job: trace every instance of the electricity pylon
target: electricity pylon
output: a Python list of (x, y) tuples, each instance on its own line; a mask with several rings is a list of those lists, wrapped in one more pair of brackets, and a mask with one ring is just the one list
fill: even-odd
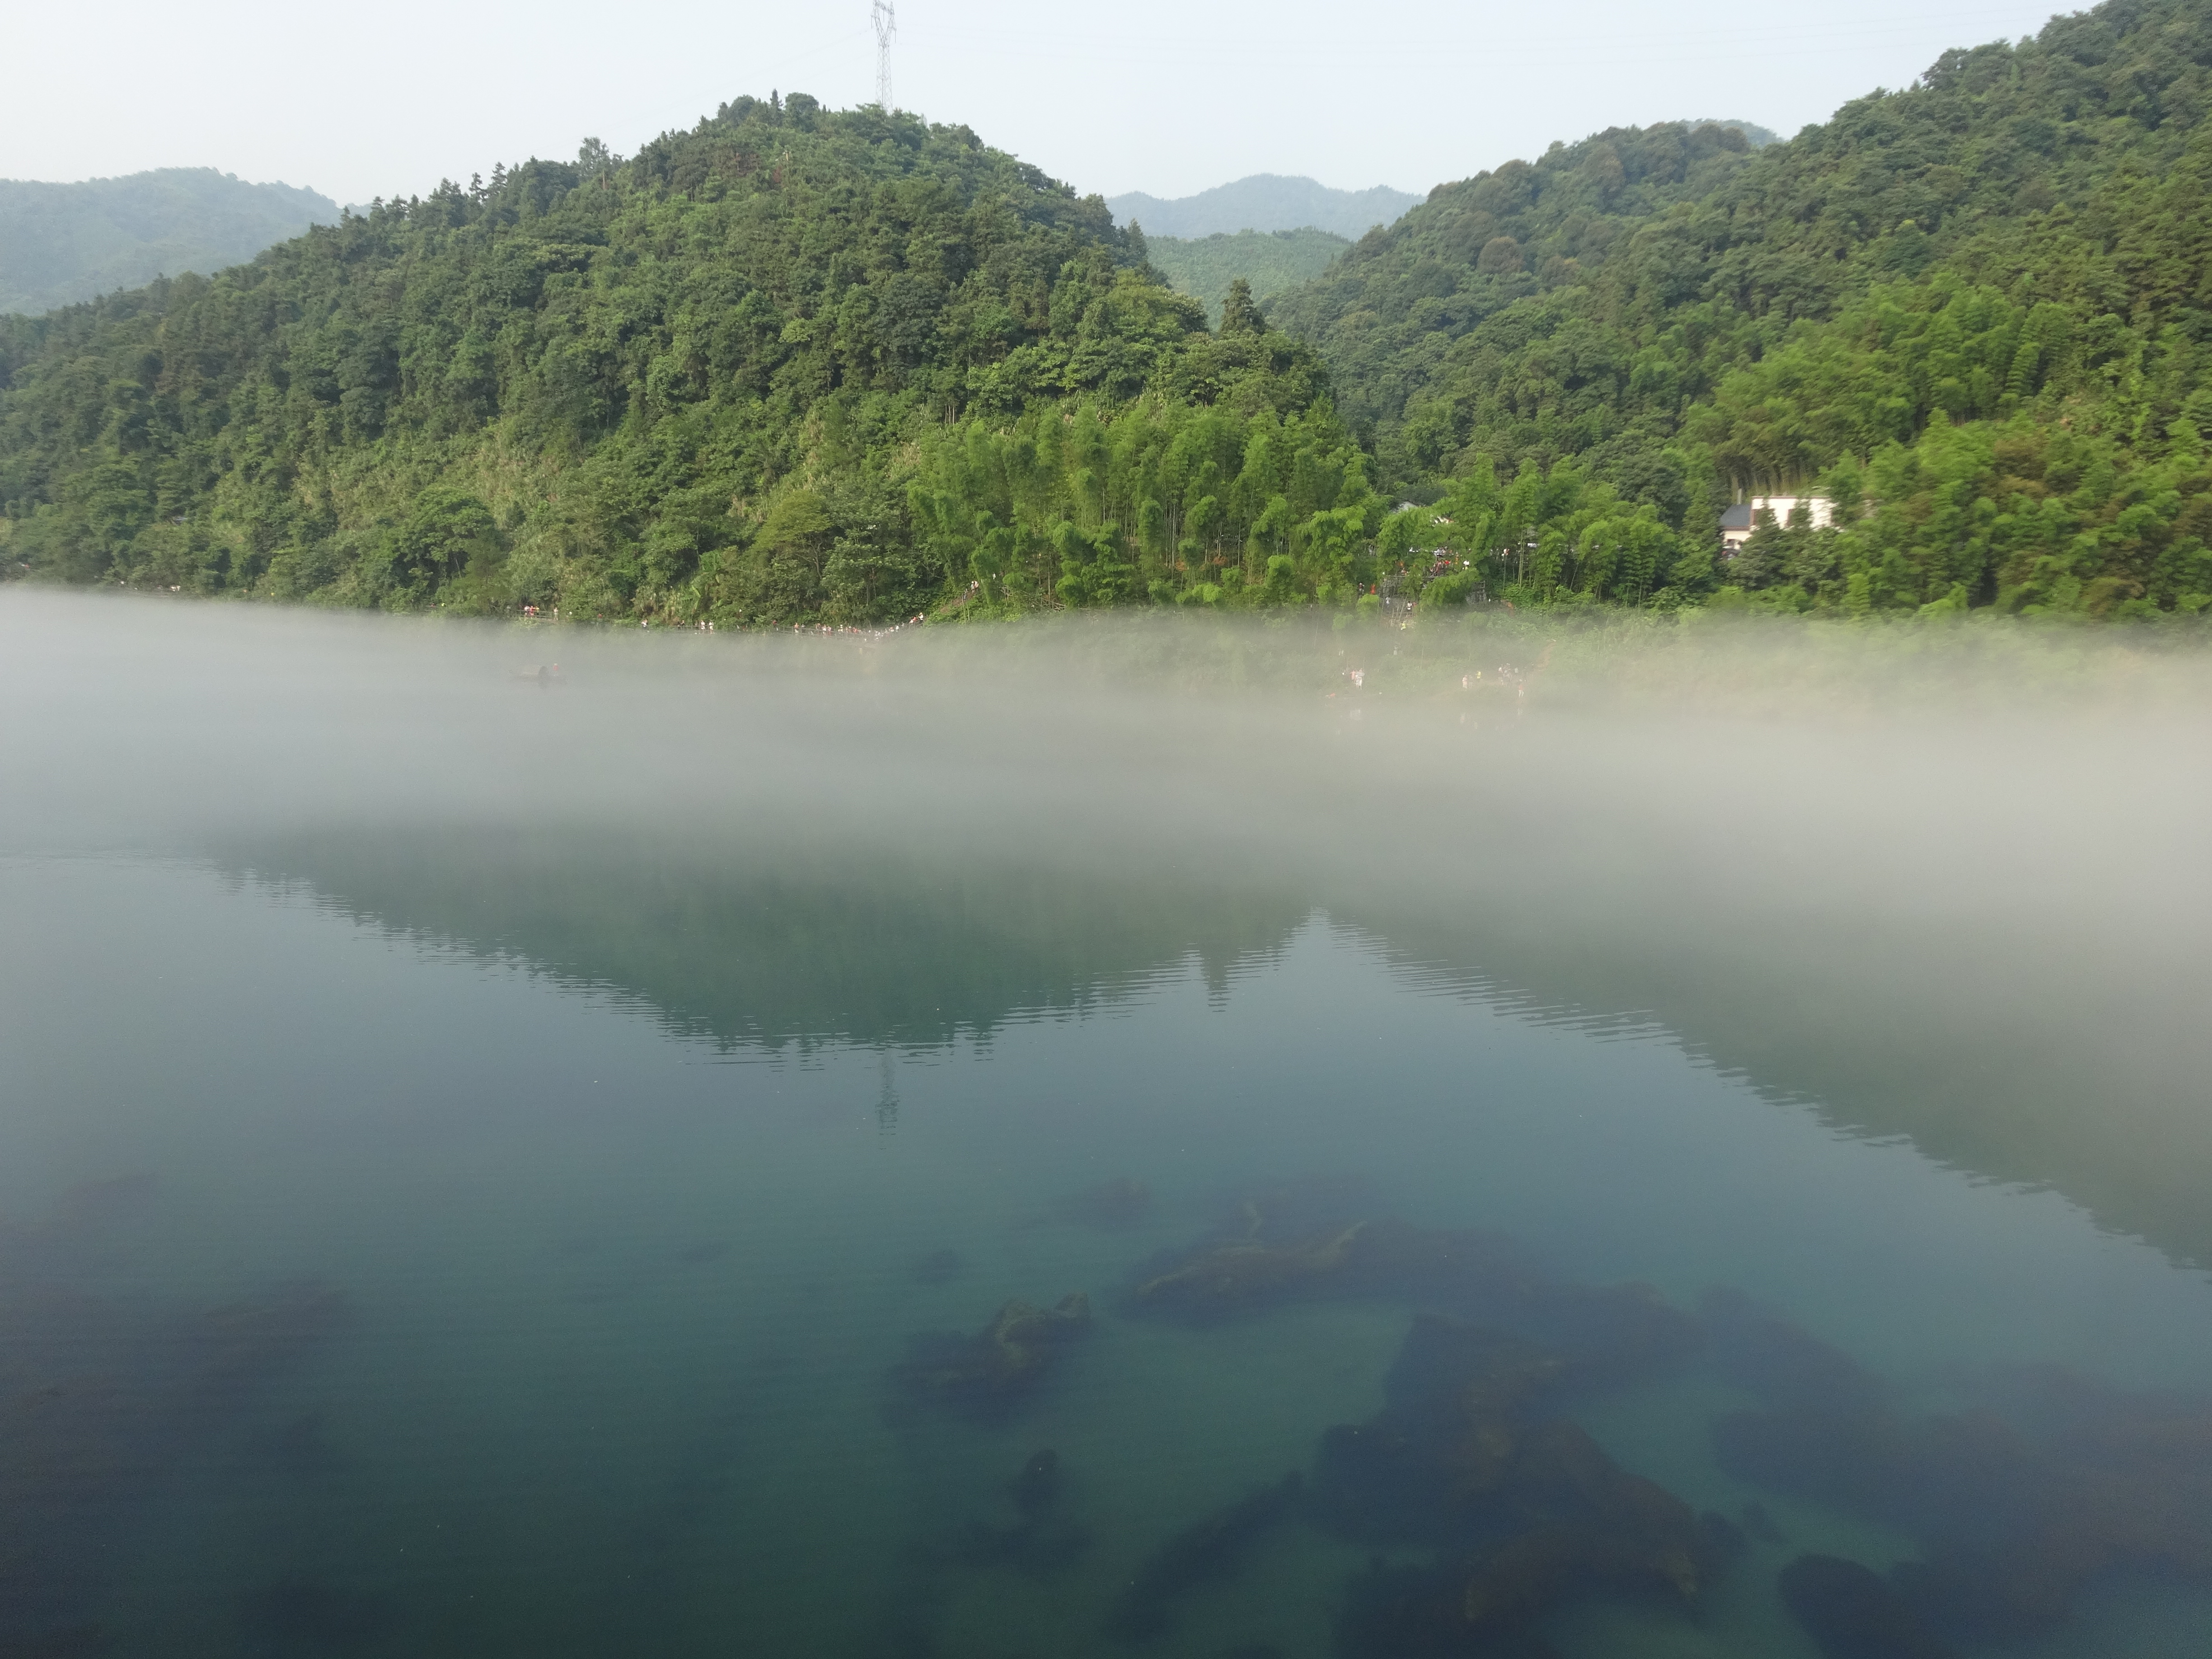
[(888, 113), (894, 110), (890, 62), (891, 40), (896, 31), (895, 6), (890, 0), (872, 0), (872, 18), (878, 45), (877, 86), (878, 106)]

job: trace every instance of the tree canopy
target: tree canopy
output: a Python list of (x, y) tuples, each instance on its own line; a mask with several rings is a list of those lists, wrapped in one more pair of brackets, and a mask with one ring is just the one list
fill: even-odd
[(252, 184), (208, 167), (178, 167), (68, 184), (0, 179), (0, 313), (35, 313), (187, 270), (210, 272), (246, 259), (315, 223), (336, 223), (339, 205), (314, 191), (276, 183)]
[[(742, 99), (626, 161), (589, 142), (574, 162), (533, 161), (312, 231), (237, 268), (0, 324), (0, 556), (11, 574), (356, 605), (781, 625), (1109, 605), (1378, 605), (1385, 599), (1953, 612), (1977, 609), (2154, 619), (2212, 608), (2212, 391), (2204, 376), (2212, 325), (2212, 15), (2185, 0), (2112, 0), (2019, 42), (1948, 52), (1909, 88), (1869, 95), (1790, 140), (1755, 147), (1735, 123), (1620, 128), (1451, 185), (1345, 251), (1316, 278), (1261, 302), (1227, 270), (1218, 323), (1160, 280), (1140, 232), (963, 129), (803, 98)], [(1737, 556), (1720, 556), (1720, 511), (1747, 494), (1810, 494), (1835, 502), (1834, 525), (1765, 525)]]
[(1842, 525), (1723, 575), (1764, 604), (1881, 607), (1987, 605), (2132, 615), (2203, 607), (2212, 592), (2212, 488), (2201, 436), (2212, 415), (2205, 355), (2212, 312), (2206, 188), (2212, 183), (2212, 15), (2185, 0), (2112, 0), (2020, 42), (1948, 52), (1908, 89), (1862, 98), (1790, 141), (1753, 149), (1736, 131), (1711, 124), (1615, 130), (1437, 190), (1395, 226), (1365, 238), (1321, 278), (1277, 299), (1272, 315), (1322, 351), (1341, 406), (1392, 486), (1426, 494), (1488, 469), (1595, 478), (1702, 539), (1722, 503), (1745, 493), (1823, 493), (1849, 506)]
[[(575, 163), (535, 161), (312, 231), (214, 279), (185, 278), (0, 326), (0, 495), (9, 561), (61, 578), (400, 607), (563, 605), (574, 615), (867, 621), (939, 603), (968, 582), (977, 525), (1015, 538), (1006, 576), (1057, 550), (1034, 584), (1051, 603), (1147, 593), (1175, 562), (1162, 526), (1182, 533), (1191, 516), (1181, 495), (1129, 495), (1137, 454), (1206, 449), (1199, 523), (1229, 538), (1282, 498), (1304, 505), (1291, 456), (1348, 450), (1311, 354), (1259, 325), (1215, 337), (1196, 301), (1167, 289), (1103, 209), (957, 129), (869, 109), (835, 114), (798, 97), (738, 102), (625, 161), (588, 143)], [(1002, 456), (983, 495), (956, 499), (985, 451)], [(1143, 580), (1087, 574), (1107, 544)]]

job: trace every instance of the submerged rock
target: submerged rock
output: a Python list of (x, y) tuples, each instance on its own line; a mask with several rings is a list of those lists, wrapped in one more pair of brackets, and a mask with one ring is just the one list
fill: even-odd
[(955, 1332), (923, 1333), (909, 1339), (908, 1358), (892, 1372), (895, 1383), (907, 1396), (982, 1418), (999, 1418), (1015, 1409), (1044, 1377), (1060, 1350), (1091, 1330), (1091, 1316), (1087, 1296), (1079, 1291), (1047, 1310), (1018, 1299), (1006, 1302), (982, 1331), (971, 1334)]
[(1754, 1500), (1746, 1504), (1741, 1511), (1742, 1530), (1748, 1539), (1765, 1544), (1781, 1544), (1786, 1541), (1784, 1535), (1764, 1504)]
[(1173, 1600), (1191, 1590), (1232, 1578), (1243, 1569), (1250, 1552), (1262, 1536), (1296, 1510), (1304, 1493), (1304, 1477), (1293, 1471), (1273, 1486), (1262, 1488), (1208, 1515), (1171, 1537), (1148, 1558), (1115, 1599), (1103, 1627), (1110, 1638), (1126, 1643), (1143, 1642), (1164, 1635), (1170, 1626)]
[(1593, 1384), (1642, 1375), (1694, 1351), (1704, 1335), (1698, 1320), (1645, 1285), (1595, 1286), (1564, 1283), (1541, 1272), (1510, 1238), (1479, 1230), (1425, 1229), (1367, 1207), (1364, 1214), (1346, 1209), (1346, 1201), (1367, 1197), (1358, 1188), (1291, 1188), (1246, 1200), (1231, 1220), (1188, 1247), (1156, 1258), (1140, 1271), (1127, 1297), (1130, 1312), (1203, 1325), (1249, 1316), (1294, 1302), (1325, 1298), (1375, 1298), (1407, 1302), (1529, 1338), (1574, 1364), (1583, 1380)]
[(345, 1319), (345, 1298), (328, 1285), (304, 1282), (207, 1309), (112, 1291), (104, 1268), (118, 1229), (131, 1224), (150, 1200), (151, 1183), (137, 1177), (79, 1188), (40, 1226), (0, 1229), (0, 1644), (16, 1641), (27, 1654), (92, 1652), (100, 1645), (94, 1614), (109, 1598), (112, 1576), (149, 1503), (207, 1449), (210, 1437), (253, 1424), (274, 1382), (331, 1339)]
[(1323, 1434), (1316, 1476), (1318, 1512), (1335, 1529), (1364, 1542), (1460, 1543), (1485, 1523), (1486, 1508), (1521, 1443), (1520, 1415), (1563, 1384), (1567, 1367), (1557, 1356), (1510, 1337), (1431, 1315), (1417, 1317), (1385, 1383), (1386, 1409), (1364, 1424), (1333, 1426)]
[(953, 1555), (970, 1565), (1006, 1565), (1032, 1577), (1046, 1577), (1072, 1564), (1088, 1550), (1093, 1537), (1089, 1528), (1059, 1514), (1065, 1483), (1057, 1452), (1047, 1448), (1032, 1455), (1005, 1490), (1018, 1519), (1011, 1527), (981, 1521), (970, 1522)]
[(1937, 1635), (1970, 1644), (2016, 1638), (2060, 1624), (2094, 1580), (2118, 1568), (2148, 1568), (2212, 1579), (2212, 1406), (2115, 1390), (2045, 1375), (2039, 1387), (2014, 1388), (2004, 1414), (1989, 1407), (1915, 1417), (1896, 1409), (1879, 1384), (1839, 1352), (1736, 1298), (1711, 1315), (1717, 1352), (1761, 1400), (1759, 1409), (1727, 1414), (1713, 1426), (1717, 1460), (1731, 1474), (1875, 1519), (1920, 1539), (1927, 1559), (1899, 1568), (1891, 1588), (1919, 1621)]
[(1316, 1480), (1317, 1512), (1335, 1529), (1366, 1542), (1427, 1545), (1445, 1552), (1434, 1570), (1382, 1578), (1351, 1597), (1342, 1636), (1349, 1652), (1395, 1654), (1510, 1652), (1528, 1648), (1534, 1620), (1566, 1598), (1589, 1592), (1650, 1594), (1675, 1607), (1694, 1607), (1741, 1539), (1732, 1527), (1713, 1527), (1658, 1485), (1621, 1468), (1582, 1428), (1546, 1410), (1580, 1380), (1577, 1362), (1519, 1338), (1431, 1315), (1417, 1319), (1387, 1382), (1385, 1410), (1364, 1424), (1333, 1428), (1324, 1436)]
[(1303, 1299), (1328, 1297), (1391, 1297), (1455, 1305), (1475, 1297), (1515, 1294), (1528, 1277), (1516, 1250), (1499, 1235), (1421, 1229), (1387, 1216), (1366, 1217), (1291, 1232), (1274, 1224), (1264, 1210), (1248, 1205), (1240, 1230), (1215, 1234), (1153, 1261), (1129, 1292), (1132, 1310), (1200, 1324), (1218, 1322)]
[(1560, 1659), (1558, 1650), (1531, 1629), (1471, 1628), (1463, 1616), (1462, 1583), (1453, 1567), (1447, 1565), (1387, 1567), (1379, 1559), (1347, 1585), (1342, 1610), (1335, 1627), (1335, 1650), (1345, 1659)]
[(1136, 1286), (1133, 1301), (1148, 1310), (1174, 1313), (1200, 1320), (1218, 1319), (1285, 1300), (1342, 1276), (1369, 1223), (1357, 1223), (1277, 1244), (1253, 1239), (1215, 1243), (1198, 1249)]
[(1937, 1641), (1888, 1581), (1856, 1561), (1810, 1553), (1798, 1557), (1779, 1572), (1778, 1584), (1783, 1601), (1826, 1659), (1950, 1659), (1951, 1650)]
[[(1518, 1528), (1501, 1547), (1476, 1552), (1466, 1583), (1462, 1609), (1468, 1624), (1479, 1626), (1525, 1619), (1547, 1608), (1571, 1589), (1584, 1587), (1656, 1592), (1692, 1607), (1719, 1571), (1725, 1551), (1686, 1504), (1656, 1483), (1620, 1468), (1578, 1425), (1554, 1419), (1528, 1429), (1495, 1469), (1492, 1510), (1505, 1524)], [(1496, 1434), (1494, 1425), (1477, 1425), (1472, 1432), (1485, 1437)]]

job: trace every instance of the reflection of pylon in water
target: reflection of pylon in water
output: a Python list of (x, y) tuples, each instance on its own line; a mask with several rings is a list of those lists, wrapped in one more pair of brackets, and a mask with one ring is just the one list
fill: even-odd
[(881, 1085), (878, 1101), (874, 1110), (880, 1136), (889, 1136), (896, 1131), (899, 1106), (892, 1076), (891, 1064), (888, 1053), (879, 1054)]
[(887, 113), (894, 109), (890, 64), (890, 45), (896, 30), (895, 6), (890, 0), (872, 0), (872, 20), (878, 43), (877, 84), (878, 106)]

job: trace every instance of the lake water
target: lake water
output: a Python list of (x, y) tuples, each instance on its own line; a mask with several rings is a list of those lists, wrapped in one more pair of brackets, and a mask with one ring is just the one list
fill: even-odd
[[(1902, 753), (1895, 730), (1622, 746), (1521, 692), (1395, 709), (1307, 688), (1023, 694), (974, 671), (885, 684), (880, 661), (591, 653), (546, 693), (514, 638), (100, 617), (44, 602), (0, 618), (14, 665), (0, 880), (0, 1654), (1755, 1656), (2212, 1654), (2212, 1298), (2200, 872), (2184, 857), (2203, 757), (2135, 793), (2060, 792), (2022, 818), (2052, 779), (2000, 743)], [(2127, 883), (2078, 861), (2118, 811), (2132, 829)], [(1905, 877), (1963, 838), (1984, 850), (1941, 881)], [(2078, 769), (2112, 738), (2042, 732)], [(1791, 769), (1812, 743), (1832, 787)]]

